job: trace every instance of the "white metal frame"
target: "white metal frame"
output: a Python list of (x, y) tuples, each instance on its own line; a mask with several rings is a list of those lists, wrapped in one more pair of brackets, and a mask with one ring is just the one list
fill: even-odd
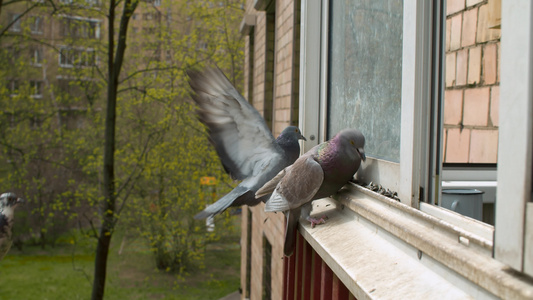
[(532, 236), (529, 232), (529, 240), (526, 240), (527, 229), (532, 230), (527, 224), (531, 225), (532, 205), (531, 201), (533, 154), (533, 50), (533, 3), (528, 0), (517, 0), (513, 1), (502, 1), (501, 75), (500, 96), (500, 116), (498, 162), (498, 185), (496, 207), (495, 234), (495, 258), (520, 271), (526, 271), (533, 276), (533, 257)]
[(322, 6), (322, 0), (301, 1), (301, 24), (300, 71), (300, 78), (299, 117), (299, 127), (307, 138), (307, 141), (302, 148), (302, 152), (306, 152), (321, 141), (319, 133), (320, 123), (320, 112), (319, 108), (320, 98), (320, 82), (321, 40), (321, 30)]

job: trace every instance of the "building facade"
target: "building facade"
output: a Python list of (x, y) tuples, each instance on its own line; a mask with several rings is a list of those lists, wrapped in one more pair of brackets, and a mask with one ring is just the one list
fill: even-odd
[[(259, 299), (462, 298), (492, 299), (503, 298), (526, 299), (533, 296), (533, 285), (520, 274), (532, 275), (531, 216), (532, 108), (528, 81), (533, 67), (529, 57), (530, 27), (518, 24), (530, 23), (532, 7), (528, 0), (510, 4), (494, 0), (414, 1), (356, 1), (352, 2), (322, 1), (247, 1), (241, 29), (245, 39), (245, 95), (265, 118), (276, 136), (286, 125), (297, 124), (307, 138), (304, 150), (330, 138), (344, 127), (358, 127), (366, 136), (368, 158), (356, 175), (358, 184), (350, 183), (334, 197), (313, 202), (313, 213), (330, 217), (326, 224), (311, 228), (306, 222), (300, 223), (297, 249), (291, 257), (283, 257), (284, 215), (265, 213), (263, 205), (243, 208), (242, 234), (241, 285), (243, 299)], [(442, 207), (442, 192), (448, 181), (494, 186), (493, 200), (483, 204), (483, 219), (476, 220), (459, 210), (455, 212)], [(400, 201), (383, 196), (374, 185), (396, 192)], [(449, 179), (455, 168), (462, 168), (461, 178)], [(513, 140), (521, 140), (512, 146), (503, 142)]]

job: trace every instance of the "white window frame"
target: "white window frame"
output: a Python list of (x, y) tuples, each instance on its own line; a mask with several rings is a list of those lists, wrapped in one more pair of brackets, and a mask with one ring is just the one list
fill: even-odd
[[(60, 67), (65, 68), (79, 68), (92, 67), (97, 65), (99, 60), (95, 50), (92, 48), (78, 48), (66, 46), (61, 46), (58, 56), (58, 63)], [(63, 51), (67, 51), (68, 55), (69, 53), (71, 57), (63, 55)], [(65, 56), (66, 63), (62, 62), (62, 57)], [(94, 59), (88, 60), (92, 54), (93, 58)]]
[(32, 22), (30, 25), (30, 29), (32, 34), (37, 34), (42, 35), (44, 32), (44, 17), (40, 16), (32, 16)]
[[(67, 68), (72, 68), (74, 65), (74, 61), (73, 63), (72, 59), (74, 48), (66, 46), (61, 46), (58, 55), (58, 63), (60, 67)], [(64, 57), (64, 61), (62, 61), (62, 57)], [(66, 51), (65, 53), (62, 51)]]
[[(65, 15), (60, 15), (62, 24), (60, 28), (60, 35), (64, 37), (69, 37), (82, 39), (83, 38), (96, 39), (100, 39), (101, 20), (92, 18), (81, 17), (77, 16)], [(71, 31), (73, 25), (78, 26), (77, 30), (81, 30), (79, 36), (74, 36)], [(88, 32), (89, 32), (92, 22), (96, 25), (94, 29), (94, 35), (89, 36)], [(84, 32), (87, 33), (87, 37), (84, 37)]]
[(85, 0), (86, 5), (90, 7), (100, 5), (100, 1), (98, 0)]
[(43, 97), (43, 94), (44, 82), (40, 80), (31, 80), (30, 83), (30, 88), (32, 89), (32, 93), (30, 97), (39, 99)]
[(22, 21), (21, 14), (14, 13), (16, 14), (10, 14), (10, 21), (12, 24), (10, 28), (9, 27), (9, 31), (14, 32), (21, 32), (22, 30)]
[[(518, 271), (533, 275), (533, 204), (532, 200), (533, 134), (533, 58), (532, 34), (533, 4), (528, 0), (502, 1), (502, 39), (500, 107), (500, 138), (498, 154), (498, 186), (496, 208), (496, 225), (493, 227), (447, 211), (439, 207), (420, 202), (422, 194), (420, 187), (426, 187), (439, 178), (432, 178), (427, 164), (431, 140), (426, 125), (431, 121), (427, 119), (430, 108), (427, 99), (432, 99), (431, 82), (431, 22), (428, 18), (431, 2), (422, 0), (404, 1), (402, 70), (401, 135), (400, 163), (393, 163), (371, 158), (364, 163), (357, 176), (367, 182), (377, 179), (380, 184), (397, 192), (403, 204), (419, 209), (425, 214), (436, 216), (438, 221), (485, 241), (493, 248), (494, 264), (503, 263)], [(327, 0), (302, 1), (300, 81), (300, 127), (308, 139), (304, 146), (303, 152), (326, 139), (327, 80), (327, 53), (329, 4)]]
[(502, 1), (501, 75), (500, 94), (500, 115), (498, 161), (498, 184), (496, 208), (494, 257), (517, 270), (525, 272), (533, 277), (533, 204), (532, 200), (533, 124), (533, 58), (532, 31), (533, 21), (533, 3), (528, 0), (515, 0), (513, 1)]
[(39, 67), (42, 66), (43, 56), (43, 52), (41, 47), (37, 46), (30, 48), (30, 64), (33, 66)]
[(8, 88), (10, 97), (13, 97), (18, 95), (19, 93), (20, 85), (20, 81), (16, 79), (14, 80), (10, 80), (8, 83)]

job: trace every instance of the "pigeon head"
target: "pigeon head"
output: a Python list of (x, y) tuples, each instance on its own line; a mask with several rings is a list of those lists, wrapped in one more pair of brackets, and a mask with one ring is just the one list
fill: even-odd
[(297, 140), (301, 139), (305, 141), (306, 141), (306, 138), (302, 135), (300, 130), (298, 127), (294, 126), (289, 126), (282, 131), (279, 137), (283, 137), (284, 139), (293, 140)]
[(342, 140), (343, 144), (352, 146), (348, 149), (354, 149), (357, 154), (358, 154), (362, 161), (366, 161), (366, 157), (364, 149), (365, 143), (365, 139), (363, 135), (359, 130), (355, 129), (346, 129), (338, 133), (340, 139)]
[(301, 139), (305, 141), (305, 137), (301, 133), (298, 127), (293, 126), (289, 126), (282, 131), (280, 135), (276, 138), (276, 142), (283, 150), (285, 154), (285, 158), (289, 165), (293, 163), (298, 157), (300, 152), (300, 146), (298, 141)]
[(17, 207), (20, 204), (24, 203), (24, 199), (17, 197), (15, 193), (7, 192), (9, 193), (4, 193), (0, 195), (0, 208), (8, 208), (8, 207), (13, 209)]

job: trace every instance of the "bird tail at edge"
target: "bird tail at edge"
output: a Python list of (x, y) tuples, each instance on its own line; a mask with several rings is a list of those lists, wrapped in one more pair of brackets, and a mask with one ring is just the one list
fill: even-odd
[(296, 231), (300, 216), (300, 208), (295, 209), (287, 211), (285, 215), (286, 215), (286, 222), (287, 222), (285, 235), (284, 248), (284, 252), (285, 256), (291, 256), (294, 251), (296, 243), (297, 235)]
[(210, 216), (214, 216), (221, 213), (233, 204), (235, 200), (250, 190), (241, 186), (237, 186), (237, 187), (214, 203), (205, 208), (204, 210), (194, 216), (194, 219), (200, 220), (201, 219), (205, 219)]

